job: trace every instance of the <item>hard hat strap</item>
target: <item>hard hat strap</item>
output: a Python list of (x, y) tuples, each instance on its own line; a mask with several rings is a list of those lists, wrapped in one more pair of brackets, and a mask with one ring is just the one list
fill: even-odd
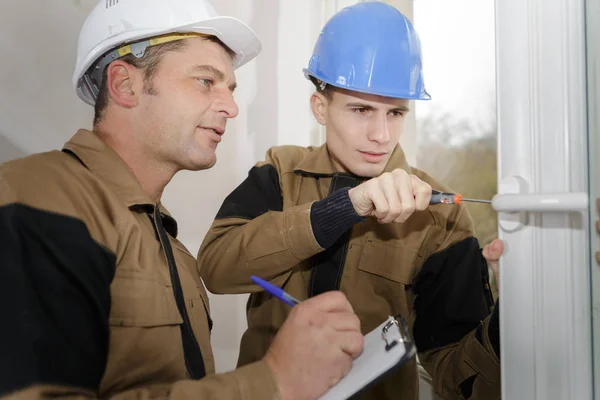
[(104, 70), (112, 61), (125, 56), (131, 54), (137, 58), (143, 57), (147, 48), (166, 43), (191, 37), (206, 36), (210, 35), (193, 32), (186, 33), (171, 33), (154, 37), (131, 43), (125, 44), (106, 53), (93, 64), (83, 76), (83, 81), (96, 101), (102, 82)]

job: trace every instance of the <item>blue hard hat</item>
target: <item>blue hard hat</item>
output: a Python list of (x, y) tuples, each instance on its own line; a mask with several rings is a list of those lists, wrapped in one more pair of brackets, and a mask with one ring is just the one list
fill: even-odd
[(339, 11), (324, 26), (316, 42), (308, 67), (302, 70), (307, 78), (313, 77), (327, 84), (354, 91), (396, 98), (427, 100), (431, 98), (425, 89), (423, 79), (420, 41), (412, 23), (396, 8), (378, 1), (356, 3)]

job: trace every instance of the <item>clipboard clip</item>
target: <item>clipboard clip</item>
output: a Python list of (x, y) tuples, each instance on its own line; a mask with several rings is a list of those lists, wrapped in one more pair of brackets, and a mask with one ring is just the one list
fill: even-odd
[(410, 333), (410, 329), (402, 315), (394, 316), (389, 316), (365, 335), (364, 351), (353, 361), (353, 365), (349, 373), (323, 395), (319, 400), (332, 400), (355, 399), (361, 397), (375, 382), (395, 369), (403, 365), (415, 357), (416, 347)]
[[(392, 317), (390, 316), (387, 323), (383, 326), (382, 331), (382, 339), (386, 342), (385, 349), (387, 352), (399, 343), (406, 343), (406, 333), (408, 330), (407, 324), (402, 316), (396, 317)], [(397, 339), (389, 339), (389, 329), (396, 325), (400, 334)]]

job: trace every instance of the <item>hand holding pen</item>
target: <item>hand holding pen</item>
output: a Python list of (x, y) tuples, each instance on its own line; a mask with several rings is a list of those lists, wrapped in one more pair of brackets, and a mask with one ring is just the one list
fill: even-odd
[(338, 291), (330, 291), (301, 302), (270, 283), (253, 275), (252, 280), (267, 291), (285, 303), (293, 306), (288, 317), (275, 336), (263, 360), (270, 368), (280, 389), (282, 398), (290, 398), (294, 395), (306, 398), (318, 398), (348, 373), (352, 366), (352, 360), (362, 352), (364, 341), (360, 328), (360, 323), (344, 294)]

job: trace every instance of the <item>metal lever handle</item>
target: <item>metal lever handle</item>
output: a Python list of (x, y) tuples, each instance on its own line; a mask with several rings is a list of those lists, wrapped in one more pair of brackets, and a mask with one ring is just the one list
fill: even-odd
[(577, 212), (587, 210), (589, 201), (587, 193), (557, 193), (555, 194), (499, 194), (493, 197), (492, 202), (492, 206), (496, 211), (509, 213), (520, 212)]
[(548, 212), (552, 213), (563, 212), (580, 212), (586, 210), (589, 202), (587, 193), (530, 193), (527, 181), (523, 178), (519, 176), (508, 176), (499, 181), (499, 192), (492, 200), (492, 206), (498, 213), (498, 221), (500, 229), (505, 232), (514, 232), (523, 228), (527, 223), (528, 217), (527, 212), (539, 213)]

